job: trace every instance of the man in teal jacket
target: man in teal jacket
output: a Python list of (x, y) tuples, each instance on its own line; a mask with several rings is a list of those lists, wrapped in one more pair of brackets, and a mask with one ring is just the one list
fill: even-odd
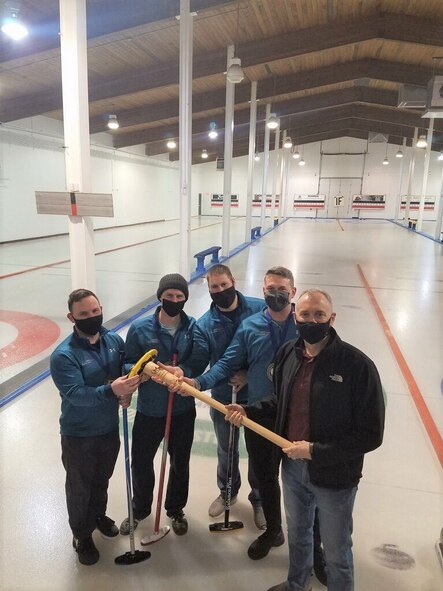
[[(259, 312), (245, 319), (239, 327), (222, 358), (213, 365), (209, 371), (194, 380), (194, 384), (198, 389), (205, 390), (215, 387), (240, 369), (247, 368), (248, 393), (247, 400), (248, 405), (266, 398), (273, 392), (272, 372), (274, 358), (280, 346), (288, 340), (298, 338), (298, 332), (294, 321), (291, 301), (296, 292), (292, 272), (284, 267), (275, 267), (268, 270), (265, 275), (263, 289), (266, 306)], [(245, 430), (245, 439), (249, 457), (254, 473), (258, 480), (264, 515), (266, 520), (266, 531), (251, 544), (247, 552), (251, 559), (257, 560), (266, 556), (272, 547), (282, 545), (284, 541), (281, 520), (280, 488), (278, 479), (279, 465), (273, 444), (251, 431)], [(264, 413), (257, 422), (272, 430), (274, 426), (274, 418), (269, 419)]]
[[(264, 306), (264, 299), (245, 296), (235, 289), (235, 279), (227, 265), (219, 264), (210, 268), (206, 277), (212, 303), (209, 310), (197, 321), (194, 337), (193, 358), (202, 357), (204, 361), (201, 372), (209, 362), (211, 367), (222, 357), (241, 323), (246, 318), (260, 311)], [(211, 408), (210, 415), (213, 423), (217, 441), (217, 483), (220, 493), (209, 507), (209, 515), (214, 518), (222, 514), (225, 508), (226, 487), (228, 467), (228, 453), (230, 428), (223, 415)], [(232, 388), (237, 387), (237, 402), (246, 403), (248, 398), (248, 388), (245, 377), (245, 370), (241, 370), (211, 389), (212, 398), (224, 404), (229, 404), (232, 400)], [(248, 468), (248, 478), (251, 490), (248, 498), (253, 506), (255, 523), (261, 530), (265, 525), (257, 479), (254, 475), (251, 464)], [(239, 468), (239, 431), (235, 430), (232, 479), (231, 505), (235, 503), (241, 483)]]
[[(154, 315), (136, 320), (130, 327), (126, 339), (126, 370), (130, 367), (151, 348), (158, 351), (157, 360), (166, 364), (179, 365), (185, 368), (190, 359), (192, 348), (195, 319), (186, 315), (182, 310), (189, 294), (187, 281), (180, 274), (168, 274), (161, 278), (156, 295), (161, 302)], [(164, 436), (168, 401), (168, 388), (150, 380), (141, 384), (139, 389), (136, 414), (132, 434), (133, 510), (136, 528), (140, 520), (150, 515), (155, 481), (154, 466), (154, 458)], [(189, 463), (194, 431), (194, 424), (196, 415), (194, 398), (176, 395), (174, 399), (168, 451), (170, 458), (170, 468), (164, 508), (171, 519), (174, 532), (178, 535), (187, 534), (188, 523), (183, 511), (188, 499), (189, 479)], [(129, 519), (125, 518), (120, 527), (120, 534), (129, 535)]]
[(73, 545), (78, 555), (79, 562), (90, 566), (99, 560), (99, 553), (92, 538), (92, 533), (96, 528), (106, 537), (113, 537), (119, 534), (113, 520), (106, 516), (108, 482), (112, 475), (120, 447), (118, 409), (119, 403), (126, 407), (130, 404), (131, 396), (139, 384), (139, 377), (121, 376), (125, 352), (124, 343), (120, 336), (102, 327), (102, 308), (94, 293), (85, 289), (77, 289), (70, 294), (68, 301), (68, 317), (74, 324), (74, 331), (53, 352), (50, 359), (50, 368), (52, 379), (59, 390), (62, 402), (60, 422), (62, 459), (66, 472), (66, 495), (69, 523), (73, 533)]

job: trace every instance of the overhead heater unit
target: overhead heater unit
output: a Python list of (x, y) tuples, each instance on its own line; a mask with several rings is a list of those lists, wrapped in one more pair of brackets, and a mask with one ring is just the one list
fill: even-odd
[(414, 85), (406, 84), (402, 84), (399, 89), (398, 96), (398, 102), (397, 106), (402, 108), (417, 109), (422, 109), (426, 108), (427, 100), (427, 89), (424, 87)]
[(427, 99), (426, 108), (425, 112), (421, 117), (428, 118), (432, 117), (439, 118), (443, 118), (443, 75), (439, 75), (434, 77), (428, 82)]

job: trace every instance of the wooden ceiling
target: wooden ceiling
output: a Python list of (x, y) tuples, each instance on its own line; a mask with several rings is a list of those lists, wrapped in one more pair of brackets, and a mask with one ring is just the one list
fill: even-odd
[[(227, 45), (234, 44), (245, 71), (245, 79), (235, 90), (234, 156), (245, 155), (248, 150), (250, 81), (258, 81), (258, 102), (257, 147), (263, 146), (265, 104), (270, 103), (290, 136), (298, 144), (345, 136), (367, 138), (369, 132), (388, 134), (390, 143), (400, 144), (405, 136), (411, 142), (416, 125), (425, 134), (429, 122), (420, 112), (396, 108), (398, 89), (404, 83), (426, 86), (433, 74), (443, 71), (443, 45), (443, 0), (191, 0), (191, 10), (198, 12), (194, 19), (193, 108), (193, 162), (201, 162), (201, 148), (207, 148), (210, 160), (223, 153), (226, 53)], [(167, 153), (166, 139), (178, 137), (179, 55), (179, 0), (87, 0), (90, 133), (107, 131), (106, 123), (110, 112), (118, 116), (120, 129), (112, 133), (114, 144), (118, 149), (145, 143), (147, 155)], [(22, 42), (12, 42), (0, 36), (0, 122), (5, 123), (37, 115), (62, 118), (58, 0), (22, 0), (20, 16), (28, 25), (30, 36)], [(443, 119), (436, 119), (434, 148), (440, 149), (443, 144)], [(207, 133), (211, 122), (215, 122), (220, 133), (216, 141), (208, 140)], [(178, 152), (171, 152), (170, 159), (177, 160)]]

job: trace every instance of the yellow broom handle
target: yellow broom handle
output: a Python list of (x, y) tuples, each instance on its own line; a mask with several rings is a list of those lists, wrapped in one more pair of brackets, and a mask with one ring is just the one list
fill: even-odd
[[(246, 427), (282, 448), (290, 447), (293, 443), (246, 417), (243, 417), (242, 425)], [(182, 382), (180, 390), (194, 397), (225, 415), (229, 412), (224, 405), (211, 397), (186, 383)], [(176, 386), (178, 378), (174, 375), (166, 370), (160, 368), (155, 362), (149, 361), (144, 367), (143, 372), (151, 377), (155, 375), (164, 383), (169, 386)]]

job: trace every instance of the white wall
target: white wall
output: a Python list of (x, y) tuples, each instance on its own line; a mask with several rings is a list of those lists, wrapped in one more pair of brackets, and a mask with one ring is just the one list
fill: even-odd
[[(69, 232), (65, 216), (36, 215), (35, 190), (66, 191), (62, 123), (42, 116), (29, 119), (2, 125), (0, 132), (0, 242)], [(145, 157), (142, 145), (125, 150), (112, 149), (112, 136), (106, 132), (92, 136), (91, 147), (92, 191), (113, 193), (115, 218), (94, 218), (94, 227), (99, 228), (139, 223), (161, 219), (177, 219), (180, 215), (178, 162), (172, 163), (166, 159)], [(364, 212), (364, 217), (393, 218), (398, 188), (400, 160), (395, 158), (396, 146), (388, 146), (389, 166), (382, 166), (386, 144), (369, 144), (363, 180), (363, 194), (386, 194), (386, 209)], [(289, 159), (287, 216), (313, 216), (315, 211), (294, 211), (292, 205), (294, 195), (317, 195), (319, 185), (320, 143), (298, 146), (306, 162), (306, 167), (300, 167), (294, 159)], [(211, 194), (223, 192), (223, 172), (217, 171), (215, 161), (194, 166), (192, 170), (192, 202), (191, 215), (198, 215), (198, 193), (202, 194), (202, 215), (222, 215), (221, 208), (210, 207)], [(361, 175), (361, 156), (324, 156), (322, 162), (322, 176), (348, 177)], [(246, 215), (247, 169), (248, 157), (233, 158), (232, 173), (232, 194), (239, 194), (239, 207), (231, 210), (232, 215)], [(350, 138), (323, 142), (323, 152), (363, 152), (367, 146), (367, 141)], [(439, 197), (442, 165), (432, 152), (427, 194)], [(422, 183), (425, 150), (418, 150), (412, 193), (420, 196)], [(259, 162), (254, 162), (254, 193), (262, 193), (263, 156)], [(406, 192), (411, 149), (405, 148), (402, 194)], [(271, 149), (267, 188), (268, 195), (272, 192), (275, 155)], [(425, 219), (435, 219), (435, 212), (425, 212)], [(260, 208), (255, 208), (252, 215), (260, 216)], [(277, 183), (277, 194), (281, 191)]]
[[(0, 242), (68, 232), (68, 220), (65, 216), (36, 215), (35, 190), (52, 191), (66, 191), (64, 154), (61, 123), (44, 117), (38, 117), (3, 126), (0, 130)], [(94, 218), (94, 227), (99, 228), (138, 223), (161, 219), (174, 219), (179, 217), (179, 174), (178, 163), (172, 163), (167, 160), (145, 157), (142, 145), (129, 150), (113, 150), (110, 134), (94, 135), (91, 144), (91, 172), (92, 192), (113, 193), (114, 209), (114, 218)], [(197, 215), (197, 198), (201, 173), (196, 169), (193, 173), (192, 189), (193, 201), (191, 215)]]
[[(323, 152), (364, 152), (368, 148), (365, 163), (362, 186), (362, 194), (386, 194), (386, 206), (384, 210), (362, 211), (362, 217), (394, 218), (396, 204), (401, 160), (395, 157), (398, 146), (388, 144), (388, 158), (390, 163), (387, 167), (382, 165), (386, 152), (386, 144), (369, 144), (365, 141), (354, 138), (343, 138), (323, 142), (322, 147)], [(320, 158), (320, 142), (298, 147), (307, 165), (301, 168), (296, 160), (289, 158), (288, 188), (288, 206), (286, 213), (290, 216), (311, 216), (315, 214), (315, 209), (310, 212), (293, 210), (292, 203), (295, 195), (317, 195), (319, 186)], [(363, 168), (363, 156), (327, 156), (323, 155), (321, 177), (342, 177), (344, 186), (347, 177), (361, 177)], [(202, 173), (203, 213), (207, 215), (222, 215), (221, 208), (211, 207), (210, 202), (212, 193), (222, 194), (223, 190), (223, 173), (216, 170), (216, 162), (210, 162), (196, 166)], [(239, 194), (239, 208), (231, 208), (232, 215), (245, 215), (247, 184), (247, 171), (248, 157), (244, 157), (233, 159), (232, 176), (232, 194)], [(437, 153), (431, 151), (431, 161), (426, 194), (435, 196), (439, 200), (442, 169), (442, 162), (437, 161)], [(420, 195), (422, 187), (425, 150), (416, 150), (417, 154), (411, 195)], [(254, 193), (262, 193), (262, 184), (263, 156), (260, 161), (254, 163)], [(406, 194), (411, 148), (405, 148), (403, 161), (402, 194)], [(435, 219), (436, 209), (432, 212), (426, 211), (423, 219)], [(272, 174), (268, 174), (267, 193), (272, 193)], [(275, 156), (271, 151), (270, 168), (275, 170)], [(361, 181), (356, 179), (353, 187), (360, 187)], [(277, 185), (277, 194), (281, 190)]]

